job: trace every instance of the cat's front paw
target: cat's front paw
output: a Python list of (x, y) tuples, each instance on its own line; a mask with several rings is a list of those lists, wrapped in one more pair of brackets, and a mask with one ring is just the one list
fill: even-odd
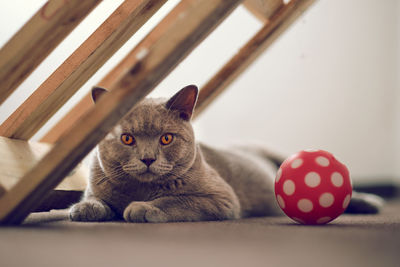
[(125, 208), (123, 216), (126, 221), (129, 222), (154, 222), (152, 223), (166, 222), (168, 221), (167, 214), (162, 211), (158, 208), (149, 203), (143, 202), (132, 202)]
[(69, 214), (72, 221), (101, 221), (110, 220), (114, 217), (115, 213), (111, 210), (112, 209), (101, 202), (97, 200), (87, 200), (78, 203), (74, 205), (70, 208)]

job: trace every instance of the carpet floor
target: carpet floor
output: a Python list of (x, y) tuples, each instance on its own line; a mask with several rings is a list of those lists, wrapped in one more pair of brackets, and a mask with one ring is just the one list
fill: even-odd
[(55, 210), (48, 212), (31, 214), (21, 226), (0, 227), (0, 267), (23, 266), (187, 266), (360, 266), (400, 266), (400, 200), (389, 201), (383, 211), (377, 215), (344, 215), (325, 226), (305, 226), (294, 223), (288, 217), (271, 217), (253, 218), (230, 221), (187, 223), (138, 224), (119, 222), (89, 223), (69, 222), (66, 210)]

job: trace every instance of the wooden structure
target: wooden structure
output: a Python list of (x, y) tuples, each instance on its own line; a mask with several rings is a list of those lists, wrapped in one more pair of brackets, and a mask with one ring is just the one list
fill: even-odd
[[(0, 149), (2, 156), (0, 167), (11, 166), (12, 175), (0, 171), (0, 224), (17, 224), (22, 222), (27, 215), (38, 207), (49, 194), (54, 193), (53, 189), (67, 191), (82, 190), (84, 186), (78, 179), (72, 178), (80, 174), (74, 174), (70, 178), (64, 179), (130, 108), (141, 100), (225, 18), (243, 1), (236, 0), (182, 0), (98, 85), (109, 88), (111, 92), (107, 99), (100, 99), (96, 106), (92, 105), (89, 96), (84, 97), (57, 125), (46, 134), (42, 141), (53, 145), (37, 144), (28, 141), (60, 107), (167, 1), (157, 0), (125, 0), (79, 48), (74, 51), (0, 127)], [(0, 102), (4, 101), (61, 40), (98, 4), (101, 0), (49, 0), (15, 35), (0, 51)], [(247, 0), (242, 3), (265, 24), (242, 48), (200, 91), (196, 116), (215, 98), (307, 8), (315, 0), (293, 0), (289, 2), (280, 0)], [(7, 182), (12, 176), (13, 182)]]

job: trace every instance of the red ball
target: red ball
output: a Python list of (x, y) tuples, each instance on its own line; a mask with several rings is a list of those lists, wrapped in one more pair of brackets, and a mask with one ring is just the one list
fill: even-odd
[(324, 224), (333, 220), (342, 214), (347, 207), (350, 201), (352, 193), (352, 186), (347, 167), (336, 159), (331, 153), (321, 150), (305, 150), (293, 155), (285, 160), (278, 171), (275, 181), (275, 194), (278, 204), (286, 215), (297, 222), (304, 224)]

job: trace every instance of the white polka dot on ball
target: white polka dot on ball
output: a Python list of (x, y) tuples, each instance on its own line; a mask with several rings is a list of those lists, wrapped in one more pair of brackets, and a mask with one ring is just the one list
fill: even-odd
[(331, 219), (332, 221), (332, 218), (328, 216), (324, 217), (322, 217), (317, 220), (316, 222), (319, 224), (323, 224), (329, 222)]
[(336, 187), (341, 187), (343, 185), (344, 179), (342, 175), (338, 172), (334, 172), (331, 176), (331, 180), (332, 184)]
[(330, 162), (328, 158), (322, 156), (318, 156), (315, 160), (317, 164), (323, 167), (325, 167), (329, 166)]
[(303, 212), (307, 213), (312, 211), (313, 209), (313, 203), (308, 199), (300, 199), (297, 204), (298, 209)]
[(303, 164), (303, 160), (300, 158), (298, 158), (294, 160), (293, 161), (291, 164), (291, 167), (294, 169), (298, 168)]
[(324, 193), (320, 196), (319, 200), (319, 204), (323, 207), (326, 208), (332, 206), (332, 205), (334, 202), (334, 196), (330, 193), (326, 192), (328, 193)]
[(284, 199), (279, 195), (277, 195), (277, 200), (279, 205), (282, 209), (286, 209), (284, 208), (286, 207)]
[(310, 172), (305, 175), (305, 184), (310, 187), (313, 188), (317, 187), (320, 183), (321, 182), (321, 178), (319, 174), (315, 172)]
[(346, 209), (350, 202), (351, 198), (352, 197), (348, 194), (349, 195), (346, 195), (345, 199), (344, 199), (342, 207), (345, 209)]
[(303, 151), (308, 152), (317, 152), (321, 150), (317, 149), (306, 149)]
[(278, 183), (282, 175), (282, 170), (280, 167), (278, 171), (277, 170), (276, 181), (275, 179), (276, 183)]
[(283, 185), (283, 190), (285, 194), (289, 196), (293, 194), (295, 191), (295, 183), (291, 180), (286, 180)]

